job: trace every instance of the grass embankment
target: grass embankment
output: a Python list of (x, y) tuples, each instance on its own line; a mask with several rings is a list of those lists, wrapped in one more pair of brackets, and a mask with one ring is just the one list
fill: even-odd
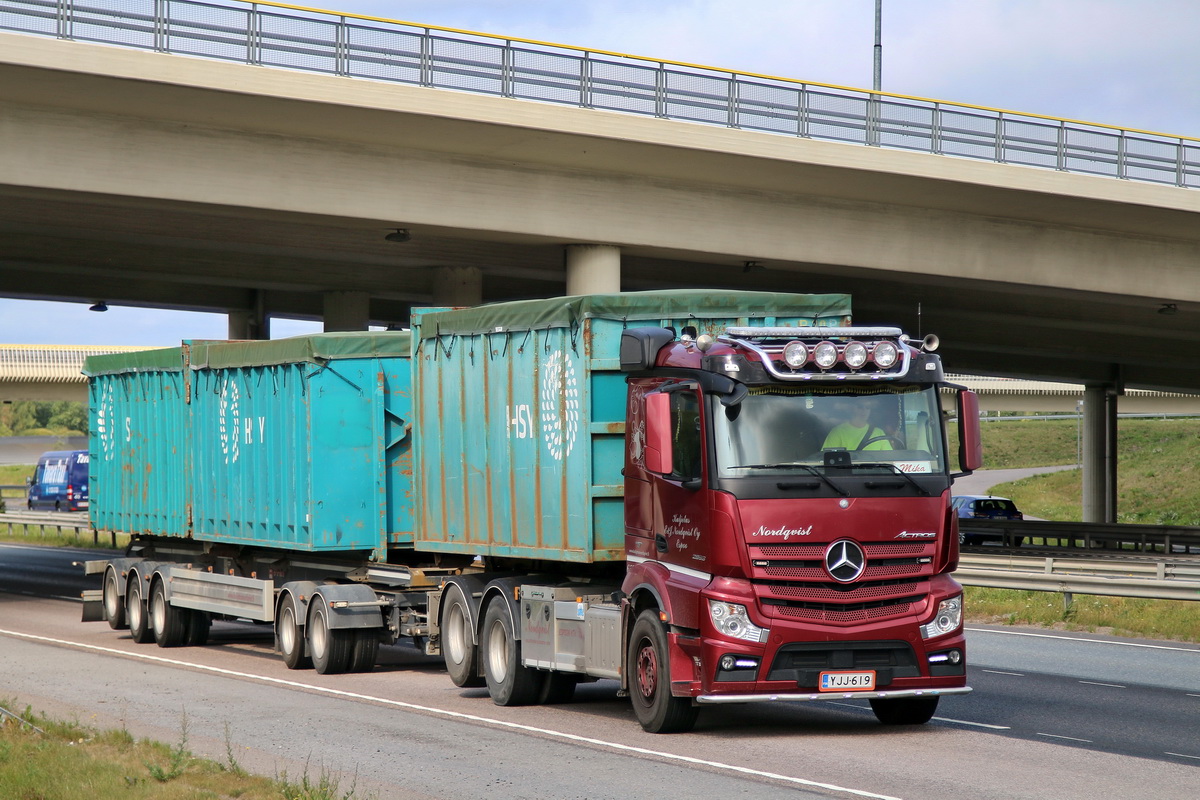
[(227, 757), (223, 763), (194, 757), (187, 749), (187, 724), (185, 716), (179, 742), (174, 746), (133, 738), (126, 730), (100, 731), (76, 723), (52, 720), (27, 708), (23, 711), (13, 710), (11, 701), (0, 701), (0, 729), (0, 797), (18, 800), (75, 800), (85, 795), (91, 800), (223, 800), (230, 797), (240, 800), (351, 800), (357, 796), (353, 787), (344, 791), (337, 780), (324, 771), (319, 777), (291, 780), (286, 774), (273, 779), (248, 775), (237, 762), (227, 736)]

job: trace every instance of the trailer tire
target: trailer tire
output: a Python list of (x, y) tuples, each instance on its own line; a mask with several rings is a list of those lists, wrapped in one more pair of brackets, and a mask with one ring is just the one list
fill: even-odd
[(572, 700), (579, 680), (577, 675), (563, 672), (549, 672), (545, 676), (538, 703), (551, 705), (567, 703)]
[(151, 642), (154, 637), (149, 621), (146, 604), (143, 599), (141, 577), (137, 573), (132, 573), (127, 585), (126, 602), (126, 614), (132, 639), (136, 643), (143, 644)]
[(314, 667), (319, 674), (337, 674), (346, 672), (351, 660), (354, 642), (352, 629), (331, 629), (329, 622), (329, 610), (323, 598), (317, 597), (312, 603), (306, 631), (309, 648)]
[(166, 594), (165, 581), (161, 578), (156, 578), (152, 585), (149, 610), (150, 625), (155, 643), (162, 648), (177, 647), (184, 643), (186, 631), (185, 618), (189, 611), (171, 606)]
[(633, 627), (627, 654), (627, 672), (629, 683), (629, 693), (636, 716), (643, 729), (651, 733), (668, 733), (687, 732), (694, 726), (699, 710), (689, 698), (673, 696), (670, 691), (669, 657), (667, 637), (655, 609), (647, 609), (640, 614)]
[(503, 597), (496, 596), (492, 599), (487, 606), (481, 638), (481, 647), (485, 678), (489, 693), (496, 705), (505, 706), (529, 705), (535, 703), (540, 696), (545, 673), (521, 665), (520, 643), (515, 637), (507, 603)]
[(285, 601), (282, 606), (276, 627), (277, 639), (280, 651), (286, 666), (291, 670), (308, 669), (313, 666), (312, 660), (305, 652), (304, 628), (298, 624), (295, 607), (292, 602)]
[(110, 566), (105, 571), (103, 586), (103, 604), (105, 616), (111, 629), (118, 630), (127, 628), (124, 599), (121, 594), (116, 569)]
[(933, 716), (936, 711), (939, 701), (939, 697), (916, 697), (914, 698), (870, 699), (870, 705), (879, 722), (886, 725), (918, 725), (927, 723)]
[(379, 631), (375, 629), (355, 629), (353, 633), (353, 639), (352, 652), (348, 668), (349, 672), (359, 673), (372, 671), (376, 665), (379, 643)]
[(485, 685), (485, 680), (479, 669), (479, 650), (474, 640), (469, 606), (462, 589), (453, 585), (448, 591), (448, 597), (442, 614), (441, 633), (441, 646), (445, 665), (450, 678), (456, 686), (464, 688), (480, 687)]
[(206, 612), (194, 609), (185, 609), (185, 625), (184, 646), (203, 646), (207, 644), (211, 625), (211, 616)]

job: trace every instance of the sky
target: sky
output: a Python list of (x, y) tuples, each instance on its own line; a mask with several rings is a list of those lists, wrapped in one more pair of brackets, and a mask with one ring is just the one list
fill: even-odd
[[(882, 88), (886, 91), (1200, 138), (1200, 0), (883, 0)], [(309, 7), (423, 23), (846, 86), (871, 87), (873, 66), (874, 0), (397, 0), (314, 0)], [(113, 306), (104, 314), (88, 312), (86, 305), (0, 299), (0, 343), (171, 345), (184, 338), (223, 338), (228, 330), (225, 316)], [(319, 331), (318, 323), (274, 319), (271, 332), (274, 337)]]

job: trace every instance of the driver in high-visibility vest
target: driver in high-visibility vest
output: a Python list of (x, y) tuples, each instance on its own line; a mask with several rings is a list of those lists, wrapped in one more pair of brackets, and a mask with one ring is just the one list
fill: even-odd
[(872, 407), (864, 398), (850, 403), (846, 411), (847, 419), (830, 430), (823, 444), (823, 449), (842, 448), (849, 450), (892, 450), (893, 446), (885, 430), (870, 422)]

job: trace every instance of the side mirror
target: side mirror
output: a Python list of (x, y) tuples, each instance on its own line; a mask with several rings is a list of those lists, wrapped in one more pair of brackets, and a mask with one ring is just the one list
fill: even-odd
[(959, 457), (960, 469), (967, 473), (981, 468), (983, 462), (978, 398), (975, 392), (968, 390), (958, 390), (957, 410), (959, 429)]
[(670, 474), (673, 470), (673, 442), (671, 434), (670, 394), (660, 392), (645, 395), (645, 465), (647, 470), (659, 474)]

